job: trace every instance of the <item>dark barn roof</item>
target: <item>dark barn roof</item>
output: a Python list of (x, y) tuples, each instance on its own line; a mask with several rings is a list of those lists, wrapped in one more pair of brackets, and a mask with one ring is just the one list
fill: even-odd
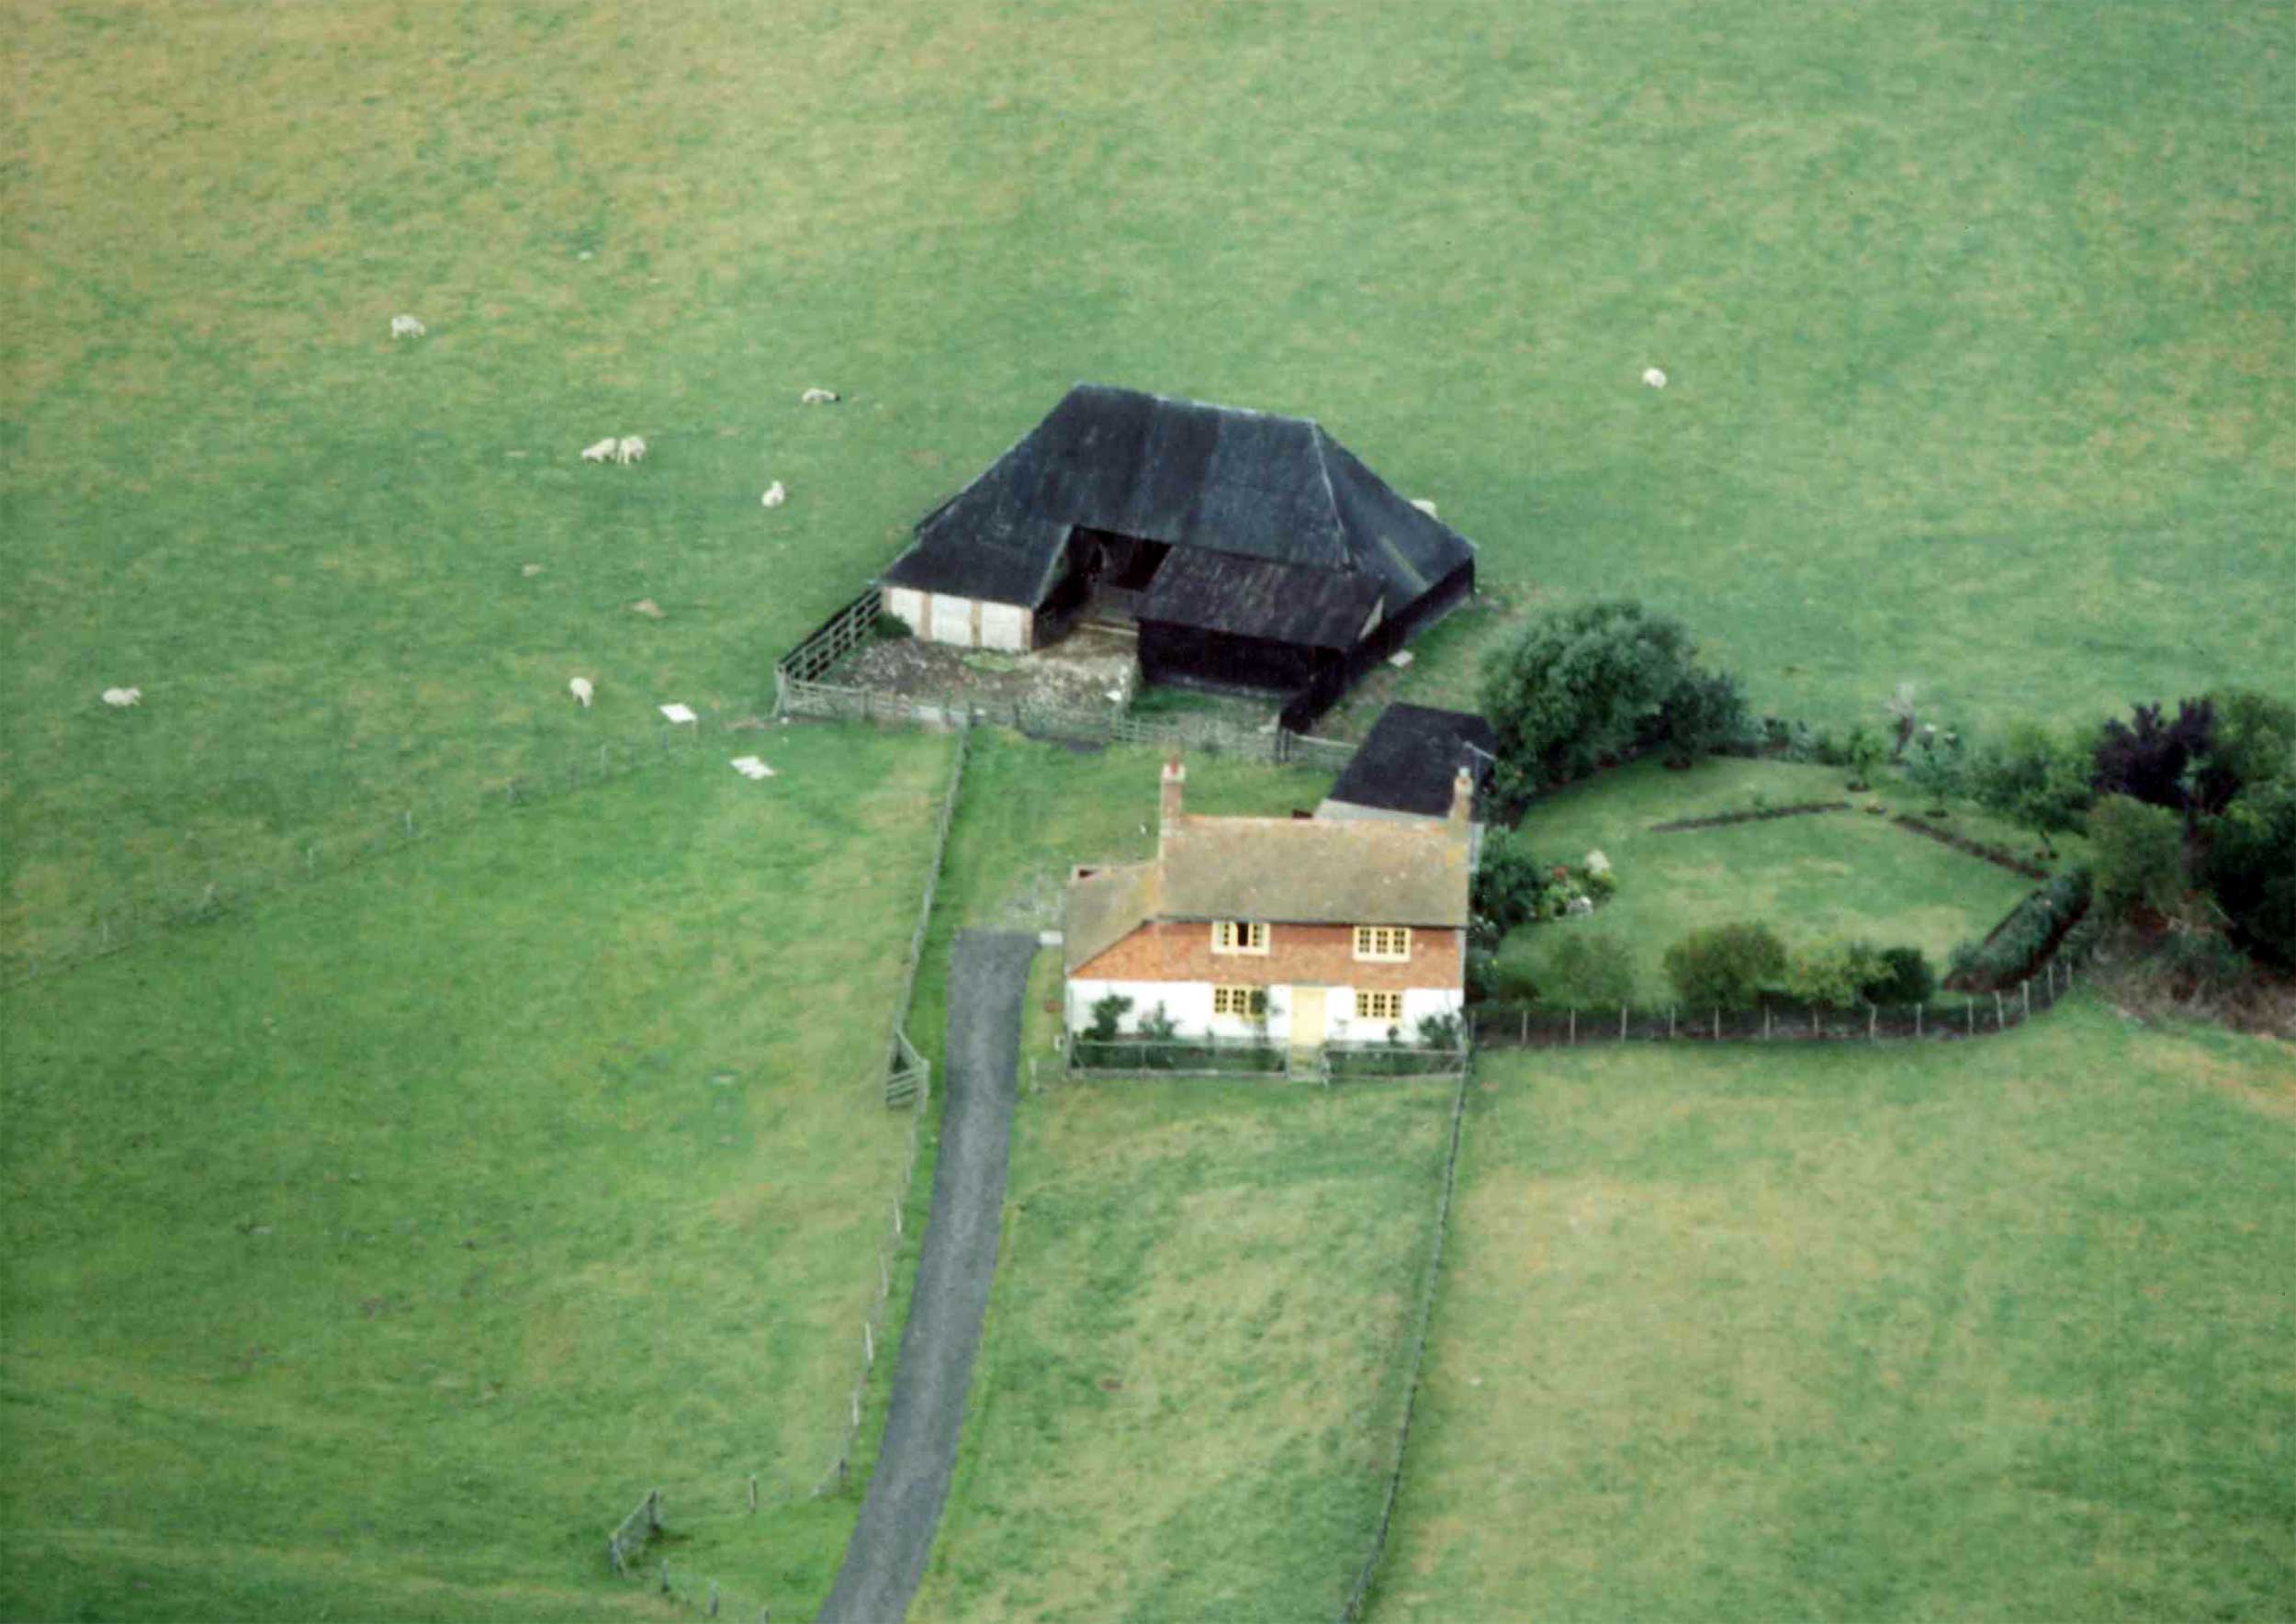
[(1331, 800), (1437, 818), (1448, 814), (1458, 769), (1468, 765), (1479, 784), (1484, 780), (1498, 742), (1491, 724), (1479, 715), (1395, 703), (1386, 709), (1330, 793)]
[(1138, 619), (1313, 648), (1344, 650), (1355, 646), (1382, 595), (1381, 584), (1367, 576), (1266, 562), (1232, 554), (1176, 549), (1156, 576), (1136, 614)]
[(1385, 589), (1391, 615), (1473, 558), (1472, 544), (1399, 496), (1313, 422), (1081, 383), (1039, 424), (972, 483), (919, 522), (916, 545), (884, 573), (885, 583), (1028, 605), (1038, 605), (1057, 579), (1069, 531), (1076, 526), (1300, 568), (1367, 576)]

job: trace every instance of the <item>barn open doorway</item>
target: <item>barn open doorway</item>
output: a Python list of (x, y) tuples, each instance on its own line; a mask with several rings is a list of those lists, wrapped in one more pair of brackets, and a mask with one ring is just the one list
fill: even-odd
[(1172, 550), (1171, 544), (1078, 526), (1070, 536), (1071, 565), (1081, 583), (1084, 617), (1092, 621), (1129, 626), (1136, 621), (1139, 605)]

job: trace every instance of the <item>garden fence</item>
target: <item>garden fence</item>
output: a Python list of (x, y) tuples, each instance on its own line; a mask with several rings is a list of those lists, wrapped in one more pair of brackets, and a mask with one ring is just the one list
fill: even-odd
[(1379, 1511), (1367, 1553), (1339, 1614), (1340, 1624), (1350, 1624), (1359, 1618), (1390, 1532), (1402, 1479), (1433, 1311), (1444, 1257), (1449, 1208), (1452, 1203), (1462, 1134), (1463, 1114), (1471, 1067), (1464, 1063), (1457, 1074), (1446, 1154), (1427, 1271), (1416, 1314), (1407, 1362), (1402, 1412)]
[(1557, 1046), (1627, 1042), (1842, 1042), (1950, 1041), (1986, 1036), (2019, 1026), (2056, 1004), (2074, 986), (2077, 972), (2070, 955), (2059, 955), (2020, 983), (1991, 993), (1947, 996), (1923, 1004), (1827, 1008), (1773, 1001), (1745, 1009), (1615, 1007), (1567, 1009), (1519, 1003), (1472, 1003), (1468, 1015), (1477, 1049)]

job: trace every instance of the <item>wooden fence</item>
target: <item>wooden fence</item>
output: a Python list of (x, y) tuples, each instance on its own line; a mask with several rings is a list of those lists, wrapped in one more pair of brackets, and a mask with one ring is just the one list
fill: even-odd
[(883, 608), (882, 590), (873, 583), (825, 621), (776, 663), (777, 683), (783, 681), (811, 682), (819, 678), (872, 637)]
[(609, 1537), (607, 1551), (611, 1571), (617, 1575), (626, 1574), (631, 1562), (662, 1527), (660, 1489), (655, 1488), (648, 1491), (635, 1509), (625, 1517)]

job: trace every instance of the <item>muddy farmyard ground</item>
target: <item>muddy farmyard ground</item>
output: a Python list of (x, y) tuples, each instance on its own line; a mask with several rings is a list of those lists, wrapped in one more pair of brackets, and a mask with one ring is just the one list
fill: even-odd
[(1033, 654), (1012, 654), (964, 649), (912, 637), (885, 638), (866, 645), (830, 675), (830, 682), (929, 702), (946, 696), (962, 697), (991, 714), (1021, 705), (1120, 713), (1126, 709), (1141, 682), (1134, 638), (1112, 631), (1086, 627)]

